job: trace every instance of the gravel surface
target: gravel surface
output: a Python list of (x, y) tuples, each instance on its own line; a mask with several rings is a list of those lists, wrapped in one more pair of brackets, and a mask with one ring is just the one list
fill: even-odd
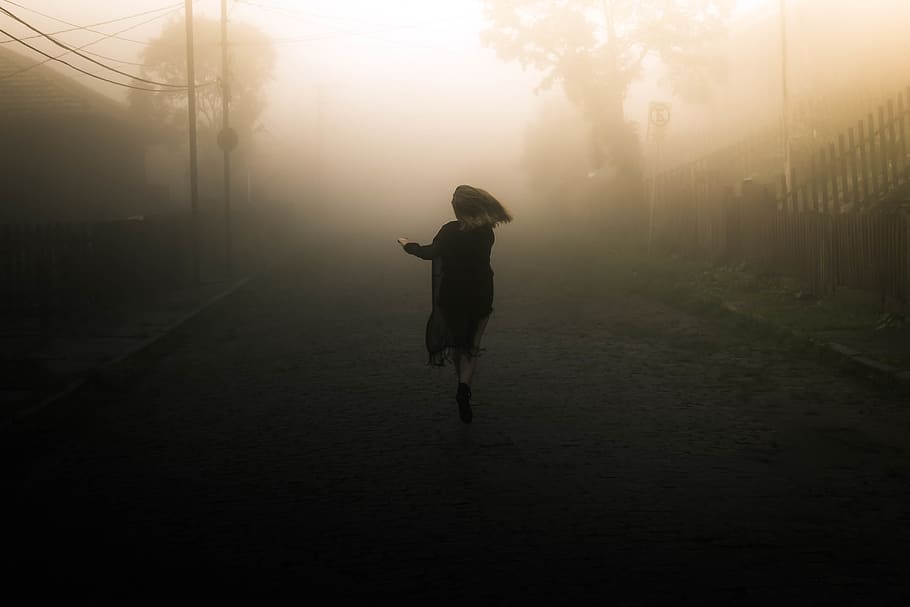
[(354, 254), (304, 250), (210, 310), (175, 336), (173, 345), (124, 387), (100, 395), (62, 429), (42, 420), (16, 437), (12, 471), (13, 532), (6, 550), (10, 580), (30, 580), (33, 593), (53, 589), (123, 598), (174, 592), (179, 583), (192, 582), (203, 594), (292, 592), (304, 600), (326, 590), (336, 599), (390, 595), (400, 602), (467, 600), (498, 604), (592, 600), (622, 604), (907, 604), (908, 489), (910, 414), (902, 396), (817, 361), (813, 356), (723, 318), (703, 318), (629, 294), (601, 270), (564, 271), (578, 260), (536, 262), (533, 250), (496, 261), (496, 299), (474, 388), (475, 422), (467, 427), (458, 420), (453, 372), (426, 367), (422, 341), (428, 305), (429, 265), (371, 242)]

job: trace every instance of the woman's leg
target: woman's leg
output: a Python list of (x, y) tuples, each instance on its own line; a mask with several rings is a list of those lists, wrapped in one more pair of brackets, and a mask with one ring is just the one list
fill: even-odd
[(470, 386), (475, 372), (477, 361), (477, 354), (479, 353), (481, 341), (485, 328), (489, 319), (489, 315), (479, 320), (472, 342), (472, 347), (469, 349), (460, 349), (456, 355), (456, 364), (458, 369), (459, 381)]
[(452, 351), (452, 359), (456, 376), (461, 381), (462, 373), (461, 375), (462, 363), (466, 349), (458, 347), (453, 347), (451, 353)]
[(467, 350), (463, 350), (458, 364), (458, 374), (459, 382), (464, 383), (470, 386), (474, 369), (474, 359)]

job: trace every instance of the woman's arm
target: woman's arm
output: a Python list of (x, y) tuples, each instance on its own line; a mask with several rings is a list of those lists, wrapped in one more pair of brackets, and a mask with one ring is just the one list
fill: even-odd
[(445, 243), (449, 242), (449, 236), (452, 226), (458, 225), (454, 222), (450, 222), (442, 227), (429, 245), (421, 245), (417, 243), (410, 242), (405, 238), (399, 238), (398, 241), (407, 253), (418, 257), (425, 260), (430, 260), (441, 257), (443, 249), (446, 248)]
[(422, 245), (412, 242), (408, 242), (403, 245), (405, 252), (425, 260), (431, 260), (439, 256), (439, 248), (435, 241), (429, 245)]

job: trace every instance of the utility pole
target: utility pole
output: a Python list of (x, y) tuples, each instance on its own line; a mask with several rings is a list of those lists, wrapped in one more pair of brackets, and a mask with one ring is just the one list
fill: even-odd
[(661, 148), (671, 116), (671, 109), (670, 104), (662, 102), (651, 102), (649, 106), (648, 126), (646, 133), (646, 142), (652, 146), (653, 162), (651, 181), (649, 192), (649, 216), (648, 225), (647, 256), (651, 257), (653, 236), (654, 215), (657, 193), (657, 182), (660, 170)]
[(200, 235), (198, 209), (198, 176), (197, 153), (196, 106), (195, 64), (194, 51), (193, 14), (193, 0), (185, 0), (186, 30), (186, 50), (188, 93), (188, 116), (189, 138), (191, 207), (191, 232), (193, 263), (193, 280), (196, 285), (200, 285), (200, 248), (199, 239)]
[(782, 197), (786, 203), (787, 198), (792, 188), (791, 179), (791, 161), (789, 131), (789, 105), (788, 82), (787, 38), (786, 7), (786, 0), (780, 0), (781, 57), (782, 99), (782, 139), (784, 158), (784, 184), (785, 190)]
[(324, 167), (325, 163), (324, 159), (325, 135), (325, 115), (324, 111), (325, 97), (325, 92), (326, 84), (320, 83), (317, 88), (318, 138), (318, 171), (319, 187), (322, 188), (324, 184)]
[(226, 272), (229, 279), (233, 277), (232, 243), (231, 206), (231, 152), (235, 149), (238, 142), (237, 134), (230, 126), (230, 106), (231, 94), (229, 82), (228, 45), (228, 27), (227, 0), (221, 0), (221, 27), (222, 71), (221, 81), (222, 93), (222, 116), (223, 120), (222, 129), (218, 137), (218, 143), (223, 151), (223, 186), (225, 230), (225, 254)]

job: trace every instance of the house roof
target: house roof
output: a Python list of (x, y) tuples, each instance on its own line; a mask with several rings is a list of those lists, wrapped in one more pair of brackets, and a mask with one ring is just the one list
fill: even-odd
[(126, 120), (126, 106), (50, 67), (48, 63), (17, 73), (41, 60), (27, 56), (10, 49), (8, 45), (0, 45), (0, 120), (6, 121), (32, 117), (105, 115), (113, 119)]

